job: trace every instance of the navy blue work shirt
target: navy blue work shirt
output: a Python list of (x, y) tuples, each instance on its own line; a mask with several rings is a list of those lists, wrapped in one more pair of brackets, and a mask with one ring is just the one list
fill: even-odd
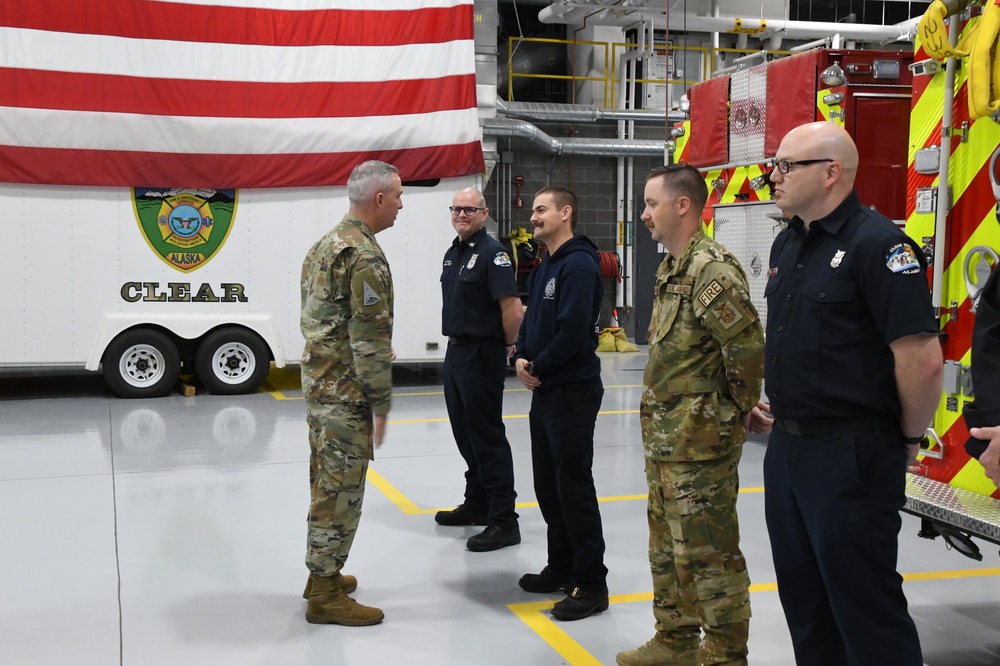
[(765, 390), (775, 417), (795, 421), (833, 421), (883, 415), (898, 420), (901, 413), (890, 343), (911, 334), (938, 334), (925, 272), (925, 260), (917, 245), (889, 219), (862, 204), (854, 191), (829, 215), (811, 223), (807, 231), (802, 220), (795, 216), (772, 244), (765, 295), (768, 308), (765, 348)]
[(499, 298), (506, 296), (517, 296), (519, 292), (510, 257), (498, 241), (489, 236), (484, 227), (463, 242), (457, 236), (444, 256), (441, 278), (443, 310), (442, 315), (442, 334), (448, 336), (493, 339), (510, 342), (505, 340)]

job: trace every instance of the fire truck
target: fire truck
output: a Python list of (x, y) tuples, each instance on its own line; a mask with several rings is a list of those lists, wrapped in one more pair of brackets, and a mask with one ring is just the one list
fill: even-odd
[(842, 125), (853, 136), (861, 158), (855, 187), (861, 199), (903, 227), (928, 257), (928, 283), (940, 324), (946, 376), (940, 405), (922, 446), (920, 474), (908, 474), (906, 511), (921, 518), (921, 537), (941, 537), (959, 552), (981, 560), (976, 538), (1000, 545), (1000, 492), (963, 448), (969, 434), (961, 415), (964, 403), (975, 398), (970, 376), (971, 343), (976, 297), (997, 262), (1000, 249), (1000, 120), (995, 101), (990, 99), (1000, 67), (995, 61), (1000, 5), (964, 7), (961, 1), (947, 5), (935, 3), (921, 21), (913, 51), (869, 50), (822, 47), (750, 65), (694, 85), (688, 90), (689, 119), (673, 127), (674, 161), (691, 163), (704, 173), (711, 197), (702, 218), (707, 229), (740, 259), (747, 271), (753, 301), (763, 318), (768, 314), (764, 293), (771, 242), (787, 222), (772, 200), (766, 172), (786, 131), (803, 123), (824, 120)]

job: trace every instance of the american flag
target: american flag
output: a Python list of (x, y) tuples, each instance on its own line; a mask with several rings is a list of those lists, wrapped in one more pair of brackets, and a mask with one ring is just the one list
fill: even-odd
[(352, 167), (364, 159), (380, 159), (397, 165), (405, 181), (460, 176), (484, 170), (476, 106), (472, 0), (102, 0), (0, 0), (0, 182), (124, 186), (165, 185), (192, 188), (325, 186), (345, 183)]

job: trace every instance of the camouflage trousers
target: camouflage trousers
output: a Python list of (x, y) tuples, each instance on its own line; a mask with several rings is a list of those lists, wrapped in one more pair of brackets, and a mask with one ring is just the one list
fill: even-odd
[(698, 654), (698, 665), (745, 665), (750, 612), (749, 579), (745, 560), (739, 546), (739, 532), (736, 504), (738, 488), (738, 465), (743, 446), (735, 446), (729, 453), (717, 460), (684, 462), (645, 460), (648, 485), (649, 556), (654, 588), (653, 609), (657, 630), (679, 653)]
[(311, 573), (321, 576), (333, 576), (344, 567), (360, 521), (369, 459), (366, 453), (370, 448), (371, 419), (356, 407), (307, 402), (307, 421), (309, 432), (311, 501), (308, 519), (306, 564)]

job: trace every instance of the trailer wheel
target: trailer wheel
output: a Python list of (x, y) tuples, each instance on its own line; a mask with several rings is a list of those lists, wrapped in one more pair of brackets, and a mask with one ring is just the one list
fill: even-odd
[(270, 358), (267, 346), (259, 336), (243, 328), (231, 327), (221, 329), (207, 336), (198, 349), (195, 362), (196, 373), (202, 384), (210, 391), (217, 394), (230, 395), (252, 393), (261, 386), (270, 369)]
[(146, 398), (166, 395), (176, 383), (180, 370), (180, 359), (177, 347), (167, 335), (151, 329), (132, 329), (117, 336), (106, 350), (102, 362), (104, 379), (114, 393), (123, 398)]

